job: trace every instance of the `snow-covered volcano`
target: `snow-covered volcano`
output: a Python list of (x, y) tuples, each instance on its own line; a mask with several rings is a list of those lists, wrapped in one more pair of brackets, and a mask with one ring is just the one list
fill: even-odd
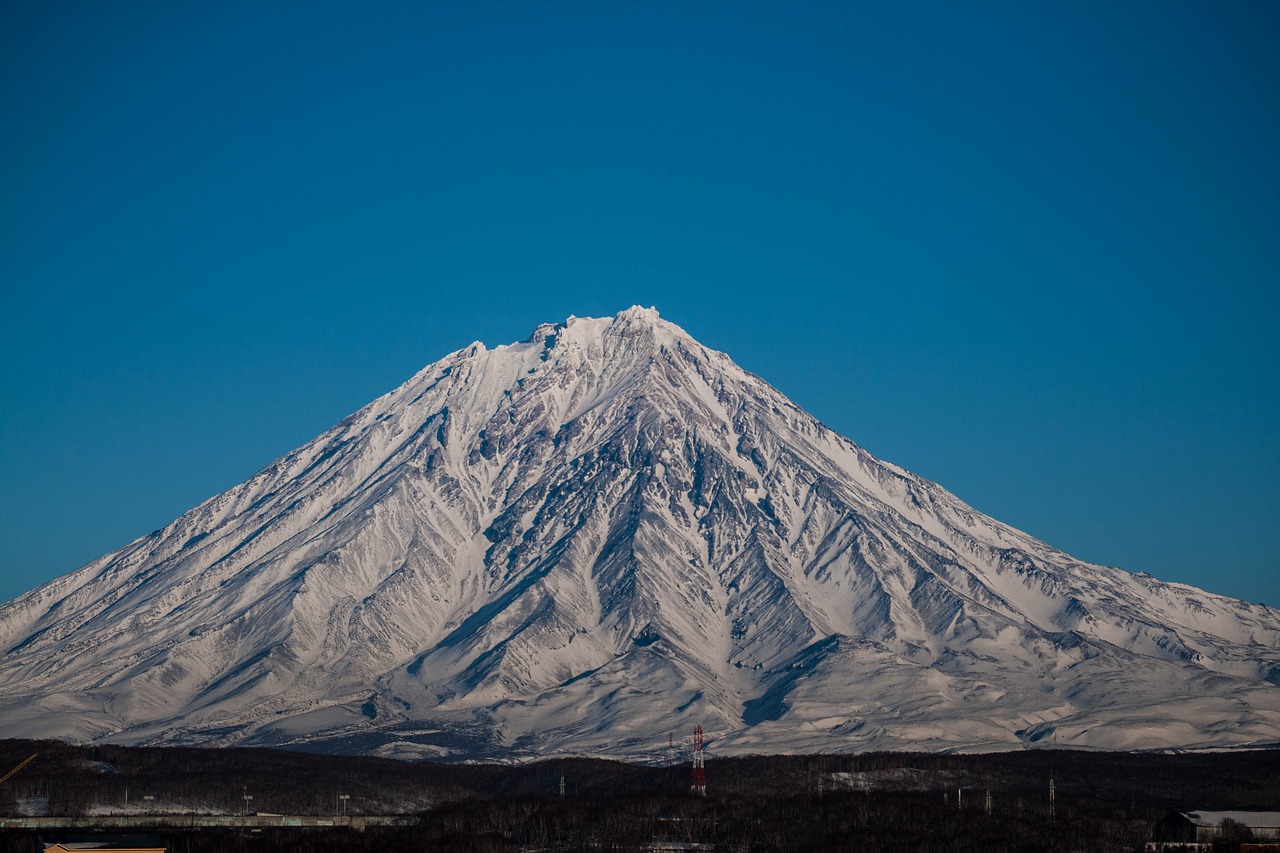
[(540, 326), (528, 341), (489, 350), (479, 342), (442, 359), (319, 437), (154, 533), (0, 607), (0, 728), (5, 734), (153, 744), (304, 744), (316, 749), (401, 755), (516, 756), (594, 752), (633, 757), (661, 754), (669, 733), (704, 726), (720, 753), (887, 749), (985, 749), (1037, 745), (1112, 748), (1224, 747), (1280, 743), (1280, 611), (1084, 562), (979, 513), (940, 487), (876, 458), (802, 411), (779, 392), (648, 309), (632, 308), (614, 317)]

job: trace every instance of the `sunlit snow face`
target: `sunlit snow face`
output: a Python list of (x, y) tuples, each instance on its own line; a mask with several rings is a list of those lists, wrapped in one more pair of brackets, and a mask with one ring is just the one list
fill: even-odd
[(820, 424), (771, 387), (644, 308), (539, 327), (527, 341), (491, 348), (477, 343), (442, 359), (319, 437), (156, 532), (1, 609), (0, 720), (14, 734), (136, 742), (332, 744), (333, 748), (466, 756), (531, 755), (572, 749), (644, 756), (651, 731), (704, 725), (720, 752), (889, 749), (965, 749), (1047, 744), (1125, 749), (1244, 744), (1280, 739), (1280, 620), (1275, 611), (1081, 562), (976, 511), (941, 488), (880, 460)]

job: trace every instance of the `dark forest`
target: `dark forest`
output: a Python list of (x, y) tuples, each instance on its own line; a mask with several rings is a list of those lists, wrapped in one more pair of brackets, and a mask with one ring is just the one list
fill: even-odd
[[(157, 830), (172, 851), (427, 851), (642, 850), (667, 841), (671, 848), (755, 851), (1104, 851), (1141, 850), (1154, 824), (1172, 807), (1186, 809), (1280, 810), (1280, 750), (1225, 753), (1140, 754), (1046, 750), (968, 756), (894, 753), (707, 758), (707, 796), (689, 794), (690, 765), (647, 766), (597, 759), (554, 759), (519, 765), (446, 764), (254, 749), (141, 748), (0, 740), (0, 776), (35, 752), (38, 758), (0, 786), (0, 813), (60, 816), (109, 812), (238, 814), (245, 810), (293, 815), (404, 814), (416, 816), (413, 827), (372, 829)], [(39, 851), (36, 831), (0, 830), (0, 850)]]

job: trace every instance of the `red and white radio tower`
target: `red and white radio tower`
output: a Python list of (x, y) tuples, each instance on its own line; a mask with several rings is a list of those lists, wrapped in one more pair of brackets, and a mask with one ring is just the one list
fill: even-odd
[(703, 728), (699, 725), (695, 728), (693, 744), (692, 775), (691, 793), (706, 797), (706, 779), (703, 746)]

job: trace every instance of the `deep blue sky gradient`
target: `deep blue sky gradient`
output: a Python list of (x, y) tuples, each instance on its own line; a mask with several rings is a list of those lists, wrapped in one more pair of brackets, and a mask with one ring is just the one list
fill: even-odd
[(525, 338), (538, 323), (650, 304), (876, 454), (942, 484), (978, 508), (1078, 556), (1280, 607), (1280, 4), (1272, 2), (500, 3), (72, 2), (9, 0), (0, 7), (0, 593), (5, 600), (152, 530), (252, 473), (445, 354), (478, 339), (493, 345)]

